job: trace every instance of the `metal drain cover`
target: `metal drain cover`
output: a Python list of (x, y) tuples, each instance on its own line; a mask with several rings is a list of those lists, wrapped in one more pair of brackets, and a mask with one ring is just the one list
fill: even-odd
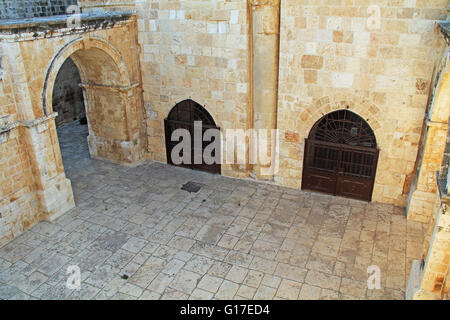
[(200, 183), (195, 183), (197, 182), (190, 181), (182, 186), (181, 190), (183, 190), (187, 191), (191, 193), (197, 193), (204, 185)]

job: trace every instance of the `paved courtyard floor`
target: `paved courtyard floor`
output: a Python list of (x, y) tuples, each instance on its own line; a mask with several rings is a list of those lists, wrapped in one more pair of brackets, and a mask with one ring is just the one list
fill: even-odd
[[(59, 129), (60, 142), (67, 174), (72, 182), (77, 207), (52, 223), (42, 221), (0, 249), (0, 299), (404, 299), (404, 292), (412, 260), (420, 257), (425, 226), (405, 219), (405, 210), (393, 206), (368, 203), (284, 188), (272, 185), (223, 177), (157, 163), (148, 163), (132, 168), (90, 159), (86, 143), (87, 127), (75, 123)], [(69, 290), (66, 285), (68, 277), (67, 268), (73, 264), (81, 268), (81, 290)], [(372, 265), (379, 266), (381, 273), (381, 290), (367, 289), (367, 268)], [(190, 193), (180, 188), (191, 180), (203, 185), (199, 193)]]

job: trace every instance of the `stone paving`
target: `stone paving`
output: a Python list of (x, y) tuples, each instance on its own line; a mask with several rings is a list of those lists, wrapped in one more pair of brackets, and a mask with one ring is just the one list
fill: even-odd
[[(147, 163), (133, 168), (90, 159), (86, 143), (87, 127), (74, 123), (59, 129), (60, 142), (67, 175), (71, 179), (77, 207), (52, 223), (41, 222), (0, 249), (0, 299), (404, 299), (404, 291), (412, 260), (420, 257), (425, 226), (405, 219), (405, 210), (388, 205), (375, 204), (289, 189), (267, 184), (229, 178), (156, 163)], [(67, 289), (67, 267), (78, 265), (82, 273), (81, 291)], [(367, 289), (367, 268), (372, 264), (381, 269), (381, 290)], [(204, 184), (198, 194), (181, 190), (182, 185), (190, 181)]]

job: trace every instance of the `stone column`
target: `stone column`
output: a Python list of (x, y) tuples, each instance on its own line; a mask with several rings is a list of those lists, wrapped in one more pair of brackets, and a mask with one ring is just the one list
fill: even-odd
[(142, 103), (140, 99), (141, 89), (140, 85), (137, 83), (130, 86), (115, 86), (95, 84), (81, 84), (83, 91), (89, 128), (88, 144), (91, 157), (105, 160), (121, 164), (135, 165), (142, 161), (144, 147), (142, 133), (142, 117), (141, 110), (138, 106)]
[(35, 184), (36, 184), (36, 191), (43, 214), (43, 219), (52, 221), (71, 209), (75, 206), (70, 179), (66, 178), (60, 152), (58, 139), (54, 120), (57, 114), (53, 114), (30, 121), (20, 121), (21, 133), (25, 138)]
[[(250, 16), (252, 27), (251, 31), (252, 43), (252, 83), (253, 129), (260, 130), (267, 130), (267, 134), (269, 143), (267, 150), (260, 150), (266, 152), (268, 156), (272, 157), (271, 130), (276, 129), (277, 113), (278, 85), (279, 55), (280, 17), (280, 0), (254, 0), (250, 2)], [(259, 163), (253, 166), (253, 173), (257, 179), (271, 180), (273, 177), (273, 173), (267, 174), (269, 167), (275, 164), (267, 165)], [(250, 152), (254, 154), (256, 150), (254, 140)], [(259, 142), (257, 147), (261, 147)]]

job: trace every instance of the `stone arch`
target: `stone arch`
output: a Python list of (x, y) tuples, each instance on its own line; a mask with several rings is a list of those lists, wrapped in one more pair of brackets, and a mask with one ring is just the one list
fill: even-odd
[(139, 83), (131, 83), (128, 69), (120, 52), (107, 40), (97, 37), (82, 36), (67, 43), (54, 56), (46, 72), (42, 95), (43, 110), (45, 115), (53, 114), (53, 107), (52, 96), (57, 75), (64, 62), (70, 57), (78, 69), (81, 78), (89, 131), (88, 142), (91, 157), (103, 159), (117, 163), (137, 163), (143, 155), (143, 144), (141, 143), (142, 131), (140, 126), (142, 115), (138, 113), (143, 109), (138, 104), (142, 101), (137, 97), (140, 93)]
[[(376, 137), (377, 146), (380, 150), (379, 161), (378, 165), (383, 164), (386, 153), (382, 151), (389, 148), (389, 139), (386, 139), (386, 134), (383, 130), (384, 121), (386, 120), (380, 108), (366, 98), (359, 98), (347, 92), (333, 96), (325, 96), (313, 100), (308, 106), (297, 106), (302, 110), (296, 115), (295, 126), (295, 131), (291, 132), (289, 128), (282, 128), (284, 131), (284, 141), (281, 141), (281, 150), (288, 151), (280, 153), (280, 171), (276, 180), (287, 186), (300, 189), (303, 176), (305, 141), (314, 125), (318, 121), (324, 116), (331, 112), (343, 109), (347, 109), (353, 112), (365, 120), (370, 126)], [(378, 185), (380, 177), (379, 173), (383, 170), (377, 170), (375, 181), (375, 187)], [(375, 201), (379, 198), (379, 190), (374, 190), (373, 197)], [(289, 171), (286, 169), (294, 169)]]
[[(309, 131), (308, 138), (309, 139), (324, 141), (335, 143), (344, 144), (350, 144), (370, 148), (377, 148), (377, 142), (375, 134), (370, 125), (358, 114), (348, 109), (337, 109), (339, 110), (329, 112), (318, 120)], [(359, 124), (358, 135), (349, 135), (345, 130), (341, 130), (344, 126), (341, 121), (344, 117), (348, 122), (346, 123)], [(336, 125), (332, 127), (324, 125), (330, 121)], [(338, 127), (337, 125), (342, 125), (343, 127)], [(355, 136), (357, 137), (355, 141)]]
[(173, 115), (177, 110), (179, 107), (186, 103), (190, 103), (194, 105), (196, 105), (203, 110), (204, 110), (205, 120), (207, 120), (207, 125), (211, 125), (216, 126), (216, 122), (210, 111), (208, 109), (201, 105), (197, 102), (191, 99), (187, 99), (178, 103), (174, 106), (172, 108), (168, 114), (166, 119), (170, 120)]
[(319, 121), (322, 117), (331, 112), (343, 109), (348, 109), (361, 117), (369, 124), (375, 135), (377, 138), (380, 131), (381, 126), (377, 119), (379, 116), (380, 112), (379, 108), (369, 102), (364, 100), (356, 102), (352, 99), (345, 99), (334, 102), (328, 97), (323, 97), (313, 102), (314, 108), (311, 107), (306, 109), (301, 113), (300, 117), (303, 123), (302, 128), (298, 131), (305, 137), (307, 137), (311, 129), (317, 121)]
[(115, 65), (117, 69), (117, 76), (120, 80), (115, 85), (119, 87), (123, 87), (132, 86), (127, 68), (119, 51), (109, 42), (99, 37), (80, 37), (69, 42), (62, 47), (52, 59), (46, 73), (42, 94), (43, 108), (45, 116), (53, 113), (52, 102), (52, 96), (54, 84), (58, 73), (61, 67), (70, 56), (78, 68), (83, 83), (89, 83), (89, 72), (85, 62), (83, 65), (83, 57), (77, 56), (77, 53), (85, 50), (98, 50), (97, 53), (105, 59), (109, 58), (111, 63)]

